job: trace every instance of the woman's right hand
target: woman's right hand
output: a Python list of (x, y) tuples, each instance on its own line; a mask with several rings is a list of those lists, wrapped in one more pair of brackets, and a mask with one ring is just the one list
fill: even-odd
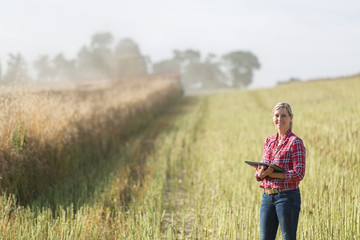
[(273, 168), (272, 167), (268, 167), (261, 165), (259, 165), (256, 170), (257, 172), (257, 176), (262, 179), (269, 175), (273, 172)]

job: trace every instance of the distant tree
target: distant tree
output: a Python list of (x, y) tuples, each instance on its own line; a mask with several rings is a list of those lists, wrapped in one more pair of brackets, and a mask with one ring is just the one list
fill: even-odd
[(180, 62), (173, 59), (168, 59), (170, 60), (165, 60), (158, 62), (153, 65), (153, 73), (156, 74), (176, 74), (180, 73)]
[(77, 57), (78, 73), (78, 78), (90, 78), (111, 77), (113, 74), (113, 67), (112, 63), (113, 59), (113, 54), (110, 45), (113, 39), (112, 34), (105, 32), (103, 33), (97, 33), (92, 36), (91, 41), (90, 47), (83, 46), (79, 52)]
[(103, 33), (98, 33), (94, 34), (91, 38), (91, 48), (94, 49), (108, 49), (110, 44), (113, 42), (113, 37), (111, 33), (107, 32), (101, 32)]
[(92, 77), (90, 76), (94, 74), (90, 71), (94, 71), (93, 68), (93, 61), (90, 50), (89, 50), (87, 46), (83, 46), (80, 50), (77, 55), (77, 76), (80, 78), (87, 78)]
[(201, 87), (202, 85), (202, 78), (201, 74), (202, 70), (201, 59), (201, 54), (199, 51), (192, 49), (188, 49), (184, 51), (176, 50), (173, 51), (173, 61), (175, 61), (179, 63), (180, 67), (181, 77), (181, 81), (184, 88), (194, 88)]
[(51, 61), (49, 56), (45, 55), (39, 56), (39, 58), (34, 61), (33, 65), (37, 72), (38, 76), (38, 80), (42, 82), (55, 82), (73, 80), (75, 75), (75, 60), (66, 60), (63, 54), (59, 52)]
[[(184, 73), (184, 68), (191, 62), (195, 62), (193, 58), (199, 58), (196, 60), (200, 60), (200, 53), (193, 50), (189, 50), (185, 51), (174, 50), (172, 58), (160, 61), (161, 62), (154, 63), (153, 68), (154, 75), (155, 74), (173, 74)], [(187, 54), (184, 53), (187, 52)], [(199, 56), (197, 57), (194, 56)]]
[(21, 81), (25, 80), (25, 81), (29, 80), (29, 76), (27, 74), (27, 64), (25, 60), (20, 53), (16, 54), (9, 54), (9, 58), (7, 62), (7, 70), (4, 76), (4, 83), (8, 84), (17, 81)]
[(173, 59), (180, 62), (183, 68), (190, 64), (195, 63), (199, 63), (201, 60), (201, 53), (198, 51), (191, 49), (189, 49), (184, 51), (174, 50), (173, 55), (174, 53), (174, 55)]
[(234, 87), (244, 88), (251, 84), (253, 76), (253, 69), (259, 69), (260, 67), (257, 57), (250, 52), (246, 51), (235, 51), (237, 52), (232, 52), (223, 56), (224, 65), (226, 68), (231, 81), (231, 85)]
[(35, 60), (33, 64), (34, 68), (37, 70), (38, 76), (38, 80), (42, 82), (49, 82), (53, 81), (54, 77), (54, 69), (51, 67), (49, 57), (46, 55), (41, 55), (43, 56), (39, 56), (38, 59)]
[(75, 78), (75, 68), (76, 70), (75, 61), (73, 60), (67, 60), (62, 53), (58, 53), (53, 59), (52, 62), (53, 68), (53, 72), (55, 76), (55, 80), (60, 81), (65, 81), (74, 80)]
[(127, 38), (125, 39), (121, 39), (118, 43), (115, 50), (116, 76), (119, 79), (128, 79), (142, 77), (147, 75), (147, 71), (146, 58), (142, 55), (138, 46), (132, 39)]
[(184, 51), (174, 50), (172, 59), (164, 60), (154, 64), (153, 69), (155, 74), (174, 74), (181, 73), (181, 80), (183, 87), (187, 89), (196, 88), (207, 88), (226, 87), (226, 78), (224, 74), (221, 69), (221, 66), (219, 62), (215, 61), (216, 57), (214, 54), (210, 54), (202, 61), (200, 51), (189, 49)]
[(107, 32), (103, 32), (105, 33), (98, 33), (92, 36), (91, 45), (92, 55), (94, 67), (98, 69), (101, 72), (105, 74), (105, 76), (109, 76), (113, 75), (112, 63), (113, 59), (113, 53), (110, 47), (110, 43), (111, 44), (113, 40), (113, 36), (109, 33)]
[(226, 81), (226, 77), (222, 70), (221, 69), (221, 65), (219, 62), (215, 61), (216, 57), (214, 54), (209, 54), (203, 63), (201, 69), (202, 69), (201, 74), (202, 84), (203, 88), (212, 88), (227, 87)]
[(192, 88), (196, 87), (205, 88), (213, 88), (224, 87), (226, 86), (225, 81), (225, 76), (222, 71), (219, 62), (213, 60), (217, 57), (213, 54), (208, 55), (205, 61), (201, 61), (201, 56), (199, 52), (193, 51), (186, 51), (184, 55), (185, 57), (186, 65), (184, 66), (182, 78), (183, 84), (185, 88)]

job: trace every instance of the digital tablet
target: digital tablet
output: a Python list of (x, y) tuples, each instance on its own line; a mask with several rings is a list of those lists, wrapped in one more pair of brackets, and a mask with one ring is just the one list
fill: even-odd
[(256, 166), (257, 167), (259, 165), (261, 165), (269, 167), (271, 166), (272, 168), (273, 166), (274, 172), (282, 172), (286, 171), (282, 168), (274, 164), (263, 163), (261, 162), (246, 161), (244, 162), (252, 166)]

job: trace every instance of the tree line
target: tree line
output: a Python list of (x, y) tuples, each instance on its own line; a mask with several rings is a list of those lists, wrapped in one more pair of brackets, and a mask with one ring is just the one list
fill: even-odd
[(138, 45), (135, 41), (129, 38), (119, 40), (113, 48), (114, 36), (108, 32), (101, 32), (93, 35), (90, 40), (90, 44), (82, 46), (75, 59), (67, 59), (61, 52), (53, 57), (46, 55), (41, 55), (31, 64), (37, 75), (32, 79), (29, 75), (29, 67), (25, 59), (20, 53), (8, 55), (6, 72), (2, 73), (0, 65), (0, 82), (3, 84), (10, 84), (20, 78), (25, 81), (35, 81), (41, 83), (68, 81), (106, 80), (110, 79), (117, 80), (130, 80), (134, 79), (145, 78), (151, 75), (170, 75), (179, 74), (183, 87), (187, 89), (196, 88), (206, 88), (229, 87), (244, 88), (248, 86), (252, 83), (254, 70), (259, 69), (260, 64), (256, 56), (249, 51), (235, 51), (219, 56), (210, 53), (203, 57), (199, 51), (191, 49), (183, 50), (174, 50), (171, 58), (152, 63), (150, 57), (143, 56)]

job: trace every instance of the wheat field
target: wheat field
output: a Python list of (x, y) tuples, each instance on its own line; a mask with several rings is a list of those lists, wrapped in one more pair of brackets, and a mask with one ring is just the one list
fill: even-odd
[[(57, 192), (56, 187), (63, 187), (65, 182), (78, 182), (78, 177), (92, 179), (91, 175), (100, 175), (95, 170), (101, 169), (110, 161), (103, 161), (124, 142), (126, 138), (147, 125), (150, 121), (173, 101), (181, 96), (181, 89), (178, 83), (171, 80), (154, 80), (152, 81), (144, 81), (126, 82), (106, 88), (86, 90), (81, 89), (55, 90), (47, 90), (21, 85), (10, 87), (5, 87), (0, 90), (0, 116), (2, 120), (0, 126), (0, 174), (1, 178), (0, 190), (16, 194), (17, 200), (25, 204), (37, 199), (49, 190)], [(56, 199), (50, 201), (54, 207)], [(46, 188), (50, 185), (52, 189)]]
[[(257, 161), (261, 159), (263, 143), (267, 136), (275, 133), (271, 115), (272, 108), (277, 102), (284, 101), (291, 104), (294, 115), (293, 132), (303, 139), (307, 152), (305, 179), (300, 184), (302, 201), (298, 232), (298, 239), (357, 239), (360, 235), (360, 194), (358, 173), (360, 169), (360, 139), (359, 135), (360, 121), (360, 76), (331, 80), (289, 84), (269, 89), (243, 90), (211, 95), (186, 97), (166, 110), (146, 127), (121, 143), (114, 153), (96, 157), (113, 159), (107, 174), (97, 180), (91, 198), (81, 195), (81, 204), (77, 204), (72, 195), (63, 197), (68, 204), (46, 205), (35, 200), (26, 206), (19, 203), (14, 194), (2, 194), (0, 205), (0, 238), (5, 239), (259, 239), (259, 212), (262, 192), (254, 177), (254, 170), (243, 162), (247, 160)], [(77, 191), (83, 191), (87, 184), (79, 185)], [(282, 238), (279, 230), (278, 239)]]

